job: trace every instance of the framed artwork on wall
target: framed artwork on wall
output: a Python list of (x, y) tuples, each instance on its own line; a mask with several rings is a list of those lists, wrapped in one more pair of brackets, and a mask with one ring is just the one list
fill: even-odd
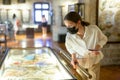
[(98, 3), (99, 7), (98, 5), (98, 18), (96, 19), (98, 19), (97, 23), (99, 27), (104, 33), (108, 38), (108, 42), (120, 42), (120, 8), (119, 10), (120, 5), (120, 1), (118, 0), (99, 0)]
[(25, 3), (27, 1), (25, 0), (17, 0), (18, 3)]
[(64, 15), (65, 17), (64, 10), (65, 6), (59, 6), (61, 19), (61, 26), (64, 27), (65, 27), (64, 20)]
[(3, 23), (8, 17), (8, 13), (7, 12), (8, 10), (1, 9), (0, 13), (1, 15), (1, 22)]
[(2, 3), (5, 5), (10, 5), (11, 4), (11, 0), (2, 0)]
[(25, 9), (27, 10), (22, 10), (22, 19), (23, 23), (29, 23), (30, 21), (30, 14), (31, 16), (30, 11), (29, 9)]
[(76, 3), (75, 6), (75, 11), (79, 13), (79, 14), (84, 21), (85, 17), (85, 4), (83, 3)]
[(75, 5), (74, 4), (72, 5), (68, 5), (68, 12), (75, 11)]
[(1, 13), (1, 8), (0, 11), (0, 24), (2, 22)]
[(79, 14), (84, 21), (85, 17), (85, 4), (83, 3), (75, 3), (77, 4), (68, 5), (68, 12), (75, 11), (78, 13), (79, 13)]

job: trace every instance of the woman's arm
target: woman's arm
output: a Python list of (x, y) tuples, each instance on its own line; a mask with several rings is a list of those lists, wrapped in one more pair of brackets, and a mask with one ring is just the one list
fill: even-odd
[(67, 35), (66, 38), (65, 45), (67, 50), (71, 55), (71, 63), (74, 69), (76, 69), (76, 65), (77, 61), (76, 54), (74, 50), (72, 45), (74, 44), (72, 43), (69, 35)]
[(71, 63), (74, 69), (78, 68), (77, 67), (76, 65), (78, 62), (77, 61), (76, 54), (74, 53), (72, 54), (71, 55), (72, 58)]
[(98, 28), (98, 40), (99, 40), (97, 44), (96, 45), (96, 49), (99, 48), (101, 49), (107, 42), (108, 41), (107, 36), (105, 36), (103, 32)]

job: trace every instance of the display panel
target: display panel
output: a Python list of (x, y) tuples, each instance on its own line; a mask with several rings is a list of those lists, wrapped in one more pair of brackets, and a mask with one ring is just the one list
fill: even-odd
[(40, 80), (67, 80), (71, 79), (69, 80), (75, 80), (75, 79), (69, 72), (61, 63), (57, 58), (50, 48), (46, 48), (46, 47), (44, 48), (36, 49), (32, 48), (28, 49), (11, 49), (8, 53), (8, 54), (5, 59), (1, 68), (1, 74), (0, 78), (5, 80), (37, 80), (35, 79)]

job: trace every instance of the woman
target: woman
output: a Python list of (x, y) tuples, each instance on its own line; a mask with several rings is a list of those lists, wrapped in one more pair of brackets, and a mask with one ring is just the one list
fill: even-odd
[(16, 37), (18, 29), (19, 20), (17, 18), (16, 14), (13, 14), (13, 18), (14, 30), (13, 28), (14, 32), (14, 40), (16, 40)]
[(82, 21), (82, 20), (79, 14), (75, 12), (69, 12), (64, 18), (64, 22), (67, 28), (68, 32), (66, 36), (66, 39), (65, 44), (66, 48), (71, 55), (72, 58), (71, 63), (75, 69), (76, 67), (76, 63), (78, 63), (86, 69), (87, 69), (90, 74), (92, 75), (92, 79), (90, 80), (99, 80), (100, 65), (99, 63), (100, 61), (103, 57), (103, 55), (101, 51), (100, 51), (102, 47), (106, 44), (107, 40), (107, 38), (102, 32), (96, 25), (91, 25), (87, 22)]
[(44, 38), (47, 34), (47, 21), (44, 14), (43, 16), (42, 14), (42, 35)]

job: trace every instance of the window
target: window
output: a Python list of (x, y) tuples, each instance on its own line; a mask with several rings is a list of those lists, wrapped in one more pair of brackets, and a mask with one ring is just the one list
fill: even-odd
[(42, 3), (44, 2), (37, 2), (35, 3), (34, 4), (34, 23), (39, 24), (37, 23), (41, 23), (42, 17), (40, 16), (44, 15), (45, 15), (45, 16), (48, 22), (49, 10), (49, 3), (44, 3), (46, 2)]

